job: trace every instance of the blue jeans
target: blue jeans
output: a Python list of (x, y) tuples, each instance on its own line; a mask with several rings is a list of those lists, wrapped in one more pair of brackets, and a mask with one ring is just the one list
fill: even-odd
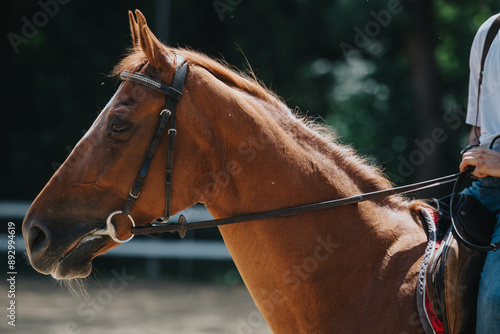
[[(478, 300), (476, 334), (489, 333), (487, 334), (500, 333), (500, 250), (495, 252), (493, 251), (488, 252), (486, 260), (481, 276)], [(493, 243), (500, 240), (500, 178), (488, 177), (475, 181), (471, 186), (463, 191), (463, 193), (471, 195), (475, 197), (488, 209), (496, 215), (497, 221), (492, 240)]]

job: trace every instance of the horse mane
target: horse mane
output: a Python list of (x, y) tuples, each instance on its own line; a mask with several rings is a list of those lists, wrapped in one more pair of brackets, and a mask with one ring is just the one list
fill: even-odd
[[(360, 156), (351, 146), (341, 143), (334, 130), (326, 124), (322, 124), (300, 113), (299, 109), (291, 110), (278, 95), (270, 90), (260, 81), (256, 77), (251, 69), (248, 73), (232, 67), (223, 60), (212, 58), (199, 52), (182, 48), (169, 48), (173, 53), (181, 56), (190, 63), (205, 69), (218, 79), (231, 87), (244, 91), (249, 94), (274, 106), (276, 111), (271, 113), (278, 123), (308, 151), (313, 150), (343, 166), (362, 193), (387, 189), (392, 187), (391, 183), (378, 167), (368, 158)], [(116, 77), (123, 71), (137, 71), (147, 64), (147, 59), (140, 48), (132, 48), (127, 54), (114, 68), (111, 75)], [(419, 205), (414, 201), (412, 205), (404, 196), (390, 196), (377, 202), (406, 208), (410, 207), (413, 212)]]

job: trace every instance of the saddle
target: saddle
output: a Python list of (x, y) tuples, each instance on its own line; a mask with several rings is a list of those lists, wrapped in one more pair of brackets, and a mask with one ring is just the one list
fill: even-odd
[(418, 278), (417, 289), (417, 302), (419, 315), (426, 334), (440, 334), (475, 333), (476, 319), (476, 308), (480, 277), (487, 253), (466, 246), (460, 237), (464, 237), (468, 242), (476, 244), (489, 244), (496, 220), (474, 197), (457, 193), (455, 223), (460, 236), (456, 235), (451, 223), (449, 206), (450, 196), (438, 202), (434, 200), (435, 211), (423, 210), (423, 215), (427, 224), (428, 243)]

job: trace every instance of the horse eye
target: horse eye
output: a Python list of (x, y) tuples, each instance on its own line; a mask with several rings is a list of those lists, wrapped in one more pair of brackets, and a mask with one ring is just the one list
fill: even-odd
[(135, 101), (130, 98), (127, 99), (122, 102), (122, 105), (127, 106), (133, 106), (137, 103)]
[(130, 128), (130, 124), (122, 122), (117, 121), (110, 123), (110, 124), (108, 128), (108, 133), (115, 133), (115, 134), (124, 132)]

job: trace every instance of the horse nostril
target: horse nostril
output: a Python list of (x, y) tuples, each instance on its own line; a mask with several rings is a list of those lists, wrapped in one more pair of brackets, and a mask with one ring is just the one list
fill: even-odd
[(48, 246), (49, 241), (46, 232), (41, 228), (37, 226), (34, 226), (30, 228), (29, 233), (29, 249), (32, 255), (37, 254), (35, 253), (43, 252)]

